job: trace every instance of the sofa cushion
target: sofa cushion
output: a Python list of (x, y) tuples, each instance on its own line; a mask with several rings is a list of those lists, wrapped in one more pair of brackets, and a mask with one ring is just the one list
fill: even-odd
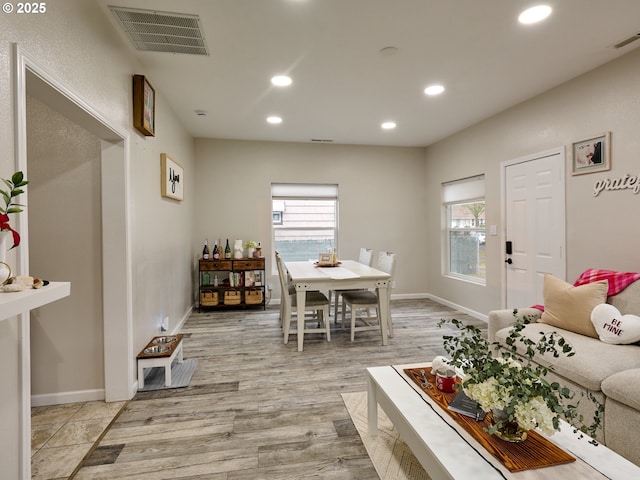
[(612, 305), (606, 303), (595, 306), (591, 314), (591, 320), (601, 341), (612, 344), (631, 344), (640, 341), (640, 317), (635, 315), (629, 314), (622, 315), (620, 311)]
[(627, 286), (626, 288), (616, 295), (608, 298), (607, 302), (614, 306), (623, 314), (632, 314), (640, 316), (640, 279)]
[(599, 338), (590, 318), (593, 307), (606, 301), (607, 296), (608, 282), (604, 280), (578, 286), (574, 286), (552, 275), (545, 275), (543, 287), (544, 311), (538, 322), (552, 325), (573, 332), (592, 337)]
[(640, 369), (634, 368), (615, 373), (602, 382), (602, 390), (608, 398), (615, 400), (636, 410), (640, 410)]
[[(633, 345), (613, 345), (604, 343), (597, 339), (560, 329), (551, 325), (532, 323), (524, 327), (522, 334), (535, 342), (539, 340), (543, 333), (548, 334), (554, 331), (563, 337), (573, 348), (576, 353), (571, 357), (561, 354), (557, 359), (549, 354), (543, 356), (538, 354), (533, 359), (538, 363), (546, 366), (553, 365), (553, 371), (558, 375), (564, 377), (585, 388), (592, 391), (600, 391), (602, 382), (607, 378), (620, 371), (632, 368), (640, 368), (640, 347)], [(511, 327), (496, 331), (496, 341), (503, 345)], [(525, 354), (525, 348), (521, 342), (516, 342), (518, 353)]]

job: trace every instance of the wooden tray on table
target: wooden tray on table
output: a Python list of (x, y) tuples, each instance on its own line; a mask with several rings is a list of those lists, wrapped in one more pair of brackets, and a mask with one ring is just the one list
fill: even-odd
[[(404, 369), (404, 373), (416, 383), (420, 389), (434, 401), (491, 454), (497, 458), (509, 471), (514, 472), (563, 464), (575, 461), (574, 457), (570, 455), (538, 432), (534, 430), (529, 431), (527, 439), (523, 442), (517, 443), (512, 443), (502, 440), (486, 431), (491, 425), (491, 413), (487, 414), (483, 421), (478, 421), (468, 416), (457, 413), (448, 409), (448, 405), (458, 393), (445, 393), (435, 388), (436, 382), (435, 375), (431, 374), (431, 366), (426, 366), (422, 368), (416, 368)], [(426, 376), (432, 387), (427, 389), (422, 387), (423, 382), (421, 370), (424, 370)]]

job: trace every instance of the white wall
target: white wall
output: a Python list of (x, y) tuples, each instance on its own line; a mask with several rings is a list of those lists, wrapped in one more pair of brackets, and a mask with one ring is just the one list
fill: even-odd
[[(567, 281), (573, 282), (581, 272), (590, 267), (626, 271), (640, 271), (640, 258), (637, 253), (637, 239), (640, 235), (640, 224), (636, 221), (640, 198), (629, 190), (603, 192), (597, 198), (592, 195), (593, 185), (598, 179), (623, 177), (627, 174), (640, 175), (640, 90), (638, 86), (640, 75), (640, 48), (621, 58), (429, 147), (426, 152), (427, 168), (426, 177), (428, 232), (429, 255), (428, 288), (431, 293), (485, 314), (501, 306), (501, 273), (504, 266), (503, 249), (497, 236), (487, 236), (487, 286), (483, 287), (450, 279), (441, 275), (442, 228), (440, 202), (440, 186), (442, 182), (485, 172), (486, 186), (486, 224), (497, 224), (499, 232), (503, 227), (500, 216), (500, 163), (561, 146), (566, 147)], [(612, 167), (611, 171), (575, 176), (571, 175), (571, 143), (589, 138), (605, 131), (611, 131)]]
[(104, 389), (102, 293), (101, 168), (100, 139), (88, 132), (32, 97), (27, 98), (27, 140), (29, 183), (28, 189), (30, 274), (43, 279), (61, 278), (72, 282), (72, 296), (33, 311), (31, 315), (31, 395), (46, 395), (60, 392), (99, 391)]
[[(339, 253), (342, 258), (357, 258), (360, 247), (368, 247), (376, 251), (392, 251), (398, 254), (396, 294), (426, 293), (425, 271), (426, 225), (423, 213), (425, 168), (423, 148), (376, 147), (340, 145), (196, 139), (196, 169), (197, 221), (193, 249), (200, 249), (205, 237), (212, 241), (218, 238), (262, 241), (268, 269), (272, 268), (271, 212), (270, 191), (271, 183), (337, 183), (339, 187)], [(278, 278), (273, 276), (270, 282), (274, 289), (274, 297), (279, 297)]]
[[(191, 304), (193, 268), (190, 261), (193, 257), (192, 247), (194, 168), (193, 141), (164, 102), (163, 93), (157, 91), (156, 120), (156, 138), (144, 137), (132, 128), (132, 93), (131, 75), (145, 71), (135, 60), (100, 7), (94, 2), (83, 0), (58, 0), (48, 3), (45, 15), (0, 15), (0, 177), (7, 178), (15, 169), (15, 159), (11, 43), (16, 42), (25, 53), (67, 88), (118, 128), (129, 133), (129, 170), (131, 217), (131, 257), (133, 265), (133, 343), (135, 355), (151, 337), (159, 332), (159, 321), (165, 314), (170, 317), (170, 328), (174, 328), (188, 312)], [(4, 366), (0, 372), (0, 423), (4, 428), (0, 440), (0, 464), (5, 478), (19, 478), (19, 344), (17, 319), (0, 321), (0, 362)], [(169, 153), (185, 167), (186, 197), (183, 202), (174, 202), (160, 197), (160, 155), (163, 151)]]

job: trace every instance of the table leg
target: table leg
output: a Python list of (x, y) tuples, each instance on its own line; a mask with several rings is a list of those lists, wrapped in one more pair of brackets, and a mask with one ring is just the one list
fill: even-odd
[(377, 435), (377, 407), (376, 386), (374, 382), (371, 377), (368, 377), (368, 393), (367, 397), (368, 409), (368, 433), (373, 436)]
[(296, 285), (297, 305), (297, 344), (299, 352), (303, 351), (304, 329), (305, 325), (306, 291), (301, 287), (303, 286)]
[(387, 282), (379, 282), (377, 286), (378, 301), (379, 307), (380, 320), (380, 324), (382, 340), (382, 345), (385, 346), (388, 344), (388, 330), (390, 310), (389, 301), (388, 291), (388, 287)]

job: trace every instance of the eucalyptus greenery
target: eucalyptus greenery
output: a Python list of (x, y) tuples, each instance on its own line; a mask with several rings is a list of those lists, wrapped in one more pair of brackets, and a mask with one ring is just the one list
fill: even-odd
[[(484, 410), (489, 411), (493, 409), (503, 410), (507, 417), (489, 428), (491, 434), (508, 425), (516, 423), (526, 430), (537, 427), (549, 435), (560, 429), (560, 420), (563, 419), (574, 426), (575, 431), (594, 437), (601, 423), (604, 406), (599, 403), (591, 393), (583, 395), (596, 406), (591, 424), (585, 425), (583, 416), (578, 414), (577, 409), (580, 400), (567, 388), (556, 382), (547, 382), (546, 375), (554, 368), (533, 362), (534, 355), (552, 355), (555, 359), (561, 355), (571, 356), (575, 354), (572, 346), (556, 332), (545, 334), (536, 342), (522, 334), (525, 325), (532, 322), (527, 318), (519, 316), (516, 308), (513, 312), (515, 323), (506, 340), (506, 347), (495, 342), (490, 344), (479, 329), (471, 325), (465, 325), (457, 319), (441, 320), (437, 325), (451, 324), (458, 330), (457, 334), (443, 336), (445, 350), (450, 356), (449, 364), (462, 369), (464, 373), (462, 388), (468, 396), (477, 401)], [(525, 355), (517, 352), (519, 344), (524, 346)]]
[(11, 179), (1, 179), (8, 189), (9, 190), (0, 190), (0, 192), (4, 201), (4, 207), (0, 206), (0, 230), (7, 230), (12, 232), (14, 244), (11, 248), (17, 247), (20, 243), (20, 237), (18, 232), (9, 225), (9, 214), (22, 212), (25, 205), (15, 202), (15, 198), (24, 192), (23, 187), (29, 183), (24, 177), (23, 171), (17, 171), (12, 175)]

